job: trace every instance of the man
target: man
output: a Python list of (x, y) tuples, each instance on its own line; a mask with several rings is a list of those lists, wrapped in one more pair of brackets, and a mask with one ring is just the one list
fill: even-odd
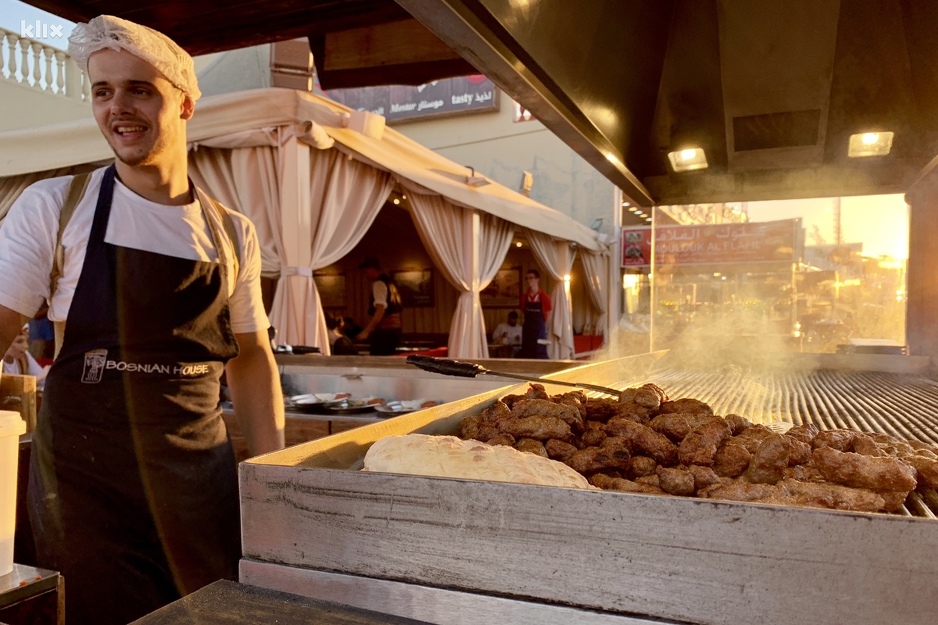
[(522, 330), (522, 344), (520, 356), (524, 358), (549, 359), (547, 349), (548, 344), (546, 323), (551, 309), (551, 300), (548, 294), (539, 288), (539, 272), (535, 269), (531, 269), (526, 274), (527, 289), (521, 298), (521, 305), (524, 316)]
[(519, 316), (516, 311), (510, 311), (507, 318), (507, 323), (501, 323), (494, 329), (492, 337), (493, 343), (499, 346), (497, 353), (512, 357), (516, 356), (520, 350), (522, 339), (522, 327), (518, 324)]
[(186, 126), (200, 94), (191, 57), (163, 34), (118, 18), (102, 16), (76, 26), (69, 39), (69, 53), (90, 79), (93, 116), (115, 155), (115, 165), (94, 171), (60, 239), (65, 261), (54, 292), (49, 285), (60, 215), (71, 177), (43, 180), (26, 189), (11, 209), (0, 231), (0, 343), (5, 348), (46, 298), (51, 320), (65, 325), (61, 349), (47, 377), (42, 408), (33, 439), (29, 500), (39, 565), (64, 573), (67, 618), (70, 624), (128, 623), (218, 578), (236, 578), (240, 547), (239, 508), (236, 464), (218, 404), (220, 375), (225, 371), (238, 419), (253, 455), (283, 448), (283, 403), (259, 291), (260, 254), (255, 231), (249, 220), (217, 205), (187, 180)]
[(370, 318), (366, 326), (357, 336), (357, 340), (370, 340), (370, 355), (394, 355), (400, 342), (402, 331), (402, 305), (399, 291), (394, 281), (381, 270), (380, 262), (375, 257), (368, 257), (359, 265), (359, 269), (364, 270), (366, 278), (372, 282), (368, 313)]

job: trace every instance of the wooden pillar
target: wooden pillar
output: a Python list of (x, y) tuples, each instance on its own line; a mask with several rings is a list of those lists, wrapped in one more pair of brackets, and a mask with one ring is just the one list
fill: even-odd
[(930, 356), (933, 369), (938, 361), (938, 170), (932, 170), (920, 179), (906, 194), (906, 200), (910, 207), (909, 237), (908, 286), (906, 325), (907, 342), (911, 355)]

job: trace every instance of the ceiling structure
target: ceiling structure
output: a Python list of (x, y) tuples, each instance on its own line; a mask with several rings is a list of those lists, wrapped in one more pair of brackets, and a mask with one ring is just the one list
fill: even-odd
[[(111, 0), (26, 0), (30, 4), (73, 21), (84, 21), (103, 12), (121, 16), (165, 32), (194, 55), (307, 36), (324, 89), (399, 83), (418, 84), (436, 78), (482, 72), (620, 188), (627, 199), (641, 206), (905, 192), (938, 152), (938, 24), (938, 3), (927, 0), (589, 0), (334, 0), (222, 1), (144, 0), (128, 3)], [(851, 159), (846, 153), (851, 134), (877, 131), (895, 132), (891, 151), (886, 155)], [(691, 147), (703, 148), (709, 167), (676, 174), (669, 164), (667, 153)]]

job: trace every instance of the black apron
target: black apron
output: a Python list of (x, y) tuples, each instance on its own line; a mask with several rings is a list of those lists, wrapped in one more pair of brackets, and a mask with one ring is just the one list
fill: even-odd
[(546, 323), (543, 314), (543, 306), (539, 296), (536, 301), (532, 301), (525, 295), (524, 319), (522, 329), (522, 344), (520, 358), (539, 359), (549, 359), (547, 344), (539, 341), (546, 341), (547, 337)]
[(34, 433), (29, 488), (30, 517), (34, 528), (39, 566), (60, 571), (65, 579), (66, 617), (69, 625), (126, 624), (219, 578), (236, 579), (240, 548), (239, 506), (236, 462), (218, 404), (220, 376), (225, 362), (239, 352), (230, 325), (222, 235), (201, 204), (219, 256), (219, 263), (193, 261), (108, 244), (104, 241), (112, 200), (115, 174), (113, 166), (104, 175), (83, 266), (69, 314), (62, 348), (47, 377), (40, 416)]

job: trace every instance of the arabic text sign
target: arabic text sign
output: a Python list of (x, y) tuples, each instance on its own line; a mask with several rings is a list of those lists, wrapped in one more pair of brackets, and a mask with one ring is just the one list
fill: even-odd
[[(798, 220), (782, 220), (770, 222), (723, 224), (719, 225), (661, 226), (655, 228), (655, 263), (663, 265), (678, 265), (794, 261), (796, 254), (796, 233), (800, 225)], [(622, 238), (622, 266), (649, 266), (652, 258), (652, 229), (648, 227), (623, 229)]]

